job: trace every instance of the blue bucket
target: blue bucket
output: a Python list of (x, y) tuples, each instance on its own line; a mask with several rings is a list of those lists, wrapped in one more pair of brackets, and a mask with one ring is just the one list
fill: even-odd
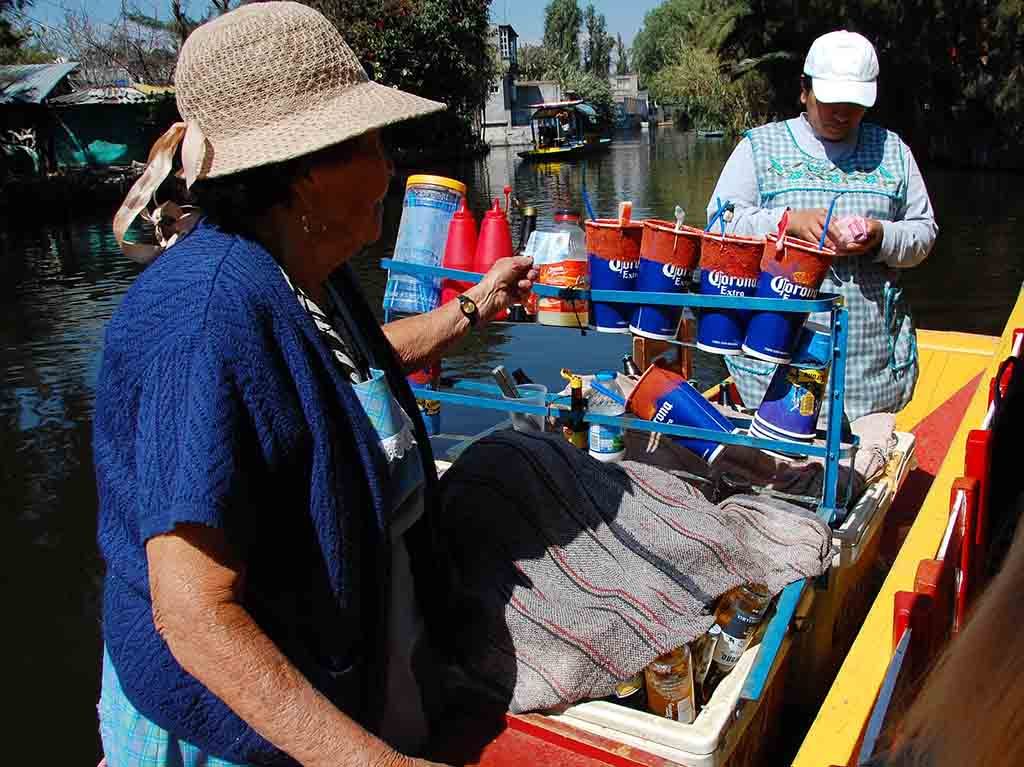
[(821, 325), (809, 324), (802, 329), (792, 363), (778, 366), (753, 421), (751, 433), (773, 439), (813, 440), (817, 432), (817, 421), (826, 395), (831, 355), (831, 335)]
[[(634, 291), (639, 269), (640, 251), (644, 228), (641, 223), (629, 223), (621, 224), (615, 220), (598, 219), (586, 222), (586, 241), (592, 290)], [(628, 333), (634, 305), (628, 304), (592, 301), (590, 324), (593, 329), (605, 333)]]

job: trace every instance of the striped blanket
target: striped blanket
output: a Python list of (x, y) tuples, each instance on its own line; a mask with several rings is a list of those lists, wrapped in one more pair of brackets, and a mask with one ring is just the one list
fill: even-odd
[(655, 467), (630, 461), (609, 465), (599, 463), (558, 436), (499, 431), (467, 450), (443, 478), (441, 522), (457, 571), (456, 601), (460, 624), (455, 651), (462, 670), (515, 713), (610, 695), (616, 682), (630, 677), (660, 654), (698, 637), (713, 624), (712, 607), (717, 596), (745, 582), (764, 582), (774, 594), (796, 579), (821, 575), (831, 559), (830, 538), (827, 526), (799, 507), (748, 496), (733, 496), (717, 506), (677, 477)]

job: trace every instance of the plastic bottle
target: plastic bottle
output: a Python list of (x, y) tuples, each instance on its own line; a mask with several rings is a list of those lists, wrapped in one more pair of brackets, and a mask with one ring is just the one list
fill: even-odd
[[(514, 256), (510, 227), (505, 212), (501, 209), (500, 201), (496, 198), (491, 209), (486, 213), (481, 224), (477, 244), (477, 248), (474, 260), (474, 270), (482, 274), (487, 273), (497, 260), (502, 258)], [(505, 320), (508, 316), (508, 310), (503, 310), (492, 319)]]
[[(590, 455), (601, 462), (617, 462), (622, 460), (625, 454), (623, 431), (620, 427), (592, 423), (589, 427), (588, 446)], [(625, 405), (592, 388), (587, 407), (589, 413), (608, 416), (622, 416), (625, 412)], [(616, 374), (610, 371), (600, 371), (595, 376), (596, 383), (624, 400), (623, 392), (616, 382)]]
[[(476, 222), (472, 214), (467, 208), (464, 198), (450, 221), (442, 265), (447, 268), (465, 271), (474, 271), (478, 237)], [(445, 279), (442, 284), (442, 305), (454, 299), (460, 294), (465, 292), (473, 283)]]
[[(580, 218), (577, 212), (560, 208), (555, 215), (555, 227), (551, 232), (536, 232), (528, 244), (526, 254), (534, 257), (540, 284), (562, 287), (588, 288), (590, 284), (585, 232), (580, 226)], [(586, 328), (589, 322), (589, 309), (587, 301), (569, 301), (558, 298), (541, 297), (537, 302), (537, 321), (545, 325)]]

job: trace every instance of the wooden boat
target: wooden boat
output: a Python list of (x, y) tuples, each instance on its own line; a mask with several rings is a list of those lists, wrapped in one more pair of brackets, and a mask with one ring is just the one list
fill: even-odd
[(592, 154), (607, 151), (613, 139), (602, 135), (598, 114), (593, 107), (581, 100), (545, 103), (533, 106), (534, 112), (531, 118), (532, 148), (518, 153), (521, 158), (528, 161), (542, 161), (547, 162), (573, 160)]
[(918, 508), (908, 535), (798, 753), (793, 767), (856, 764), (871, 754), (878, 727), (885, 721), (903, 663), (912, 663), (921, 670), (934, 658), (949, 630), (963, 618), (981, 583), (962, 585), (961, 579), (971, 579), (970, 570), (985, 559), (983, 523), (977, 526), (979, 534), (943, 552), (944, 576), (958, 583), (955, 596), (944, 605), (940, 595), (933, 609), (918, 612), (918, 597), (929, 590), (920, 577), (922, 564), (935, 561), (950, 529), (954, 539), (981, 514), (982, 494), (971, 488), (985, 487), (991, 459), (988, 424), (991, 411), (991, 394), (1000, 363), (1009, 356), (1021, 357), (1024, 338), (1024, 294), (1022, 290), (1001, 338), (945, 333), (938, 344), (924, 349), (922, 361), (928, 374), (903, 418), (937, 443), (926, 459), (931, 488)]
[[(781, 712), (807, 706), (818, 712), (793, 765), (797, 767), (821, 767), (857, 764), (858, 750), (884, 680), (898, 654), (893, 647), (893, 599), (896, 591), (913, 590), (918, 562), (935, 556), (950, 517), (950, 488), (962, 473), (968, 441), (975, 441), (989, 404), (989, 385), (1000, 363), (1024, 337), (1024, 295), (1022, 291), (1001, 338), (952, 332), (919, 331), (921, 373), (914, 399), (897, 418), (898, 446), (882, 480), (872, 485), (858, 504), (868, 513), (858, 516), (856, 506), (835, 534), (841, 551), (817, 589), (805, 591), (770, 668), (763, 671), (763, 678), (752, 680), (755, 655), (751, 647), (692, 726), (601, 702), (582, 703), (556, 714), (499, 715), (487, 724), (477, 711), (444, 744), (439, 758), (486, 767), (518, 767), (522, 764), (633, 767), (783, 764), (775, 747), (780, 735), (795, 743), (792, 728), (807, 726)], [(876, 597), (869, 578), (899, 526), (913, 525)], [(753, 681), (763, 689), (755, 700), (745, 695)]]
[(725, 134), (723, 130), (719, 129), (697, 129), (696, 134), (698, 138), (722, 138)]

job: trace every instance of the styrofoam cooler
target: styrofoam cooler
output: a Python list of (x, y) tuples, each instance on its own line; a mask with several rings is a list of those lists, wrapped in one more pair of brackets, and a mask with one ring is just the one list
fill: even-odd
[[(750, 674), (760, 646), (758, 638), (744, 653), (734, 669), (723, 680), (692, 724), (685, 724), (653, 714), (602, 701), (590, 701), (574, 705), (553, 719), (612, 741), (630, 746), (686, 767), (722, 767), (728, 764), (748, 764), (746, 759), (733, 759), (743, 753), (758, 753), (766, 727), (781, 727), (781, 705), (785, 697), (786, 668), (792, 651), (792, 636), (786, 636), (769, 674), (764, 694), (756, 703), (738, 708), (740, 693)], [(807, 589), (796, 614), (806, 613), (814, 597), (813, 589)], [(751, 764), (766, 760), (749, 759)], [(766, 625), (767, 620), (759, 630), (759, 636)]]

